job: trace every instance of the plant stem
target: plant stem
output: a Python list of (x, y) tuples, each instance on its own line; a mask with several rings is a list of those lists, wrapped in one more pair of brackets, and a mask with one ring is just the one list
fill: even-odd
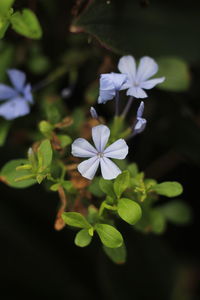
[(134, 97), (130, 96), (132, 97), (129, 97), (128, 103), (127, 103), (121, 116), (123, 117), (121, 118), (125, 118), (131, 106), (134, 99)]
[(119, 91), (116, 91), (115, 104), (115, 116), (118, 116), (119, 114)]

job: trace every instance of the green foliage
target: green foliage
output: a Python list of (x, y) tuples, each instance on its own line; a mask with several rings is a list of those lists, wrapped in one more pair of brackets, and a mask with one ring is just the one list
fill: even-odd
[(123, 242), (122, 246), (121, 246), (117, 248), (109, 248), (105, 246), (103, 246), (103, 249), (106, 254), (114, 263), (118, 264), (122, 264), (126, 262), (126, 258), (127, 254), (125, 245), (124, 244)]
[(0, 129), (1, 127), (0, 134), (0, 147), (4, 145), (7, 135), (11, 125), (11, 123), (7, 121), (0, 121)]
[(27, 9), (23, 9), (21, 13), (20, 12), (16, 12), (12, 15), (10, 19), (12, 26), (13, 29), (18, 33), (26, 37), (34, 39), (40, 39), (42, 36), (42, 30), (39, 22), (35, 14), (31, 10)]
[(39, 147), (37, 152), (38, 158), (38, 171), (41, 172), (42, 172), (50, 166), (52, 161), (52, 156), (53, 154), (51, 144), (49, 140), (48, 139), (43, 141), (42, 142)]
[(101, 178), (99, 177), (95, 177), (92, 181), (88, 188), (88, 189), (94, 196), (101, 197), (104, 195), (104, 192), (100, 189), (99, 182)]
[(113, 186), (113, 182), (110, 180), (106, 180), (102, 178), (101, 178), (99, 182), (100, 189), (107, 195), (114, 199), (116, 197), (114, 191)]
[(91, 235), (89, 234), (87, 229), (83, 229), (79, 231), (76, 235), (75, 240), (75, 244), (80, 247), (85, 247), (89, 245), (92, 239)]
[(2, 9), (2, 11), (0, 11), (0, 35), (0, 39), (4, 37), (6, 30), (7, 30), (10, 23), (10, 18), (13, 12), (13, 9), (11, 8), (5, 11), (4, 12), (4, 8), (3, 10), (2, 7), (0, 7), (0, 10)]
[(158, 211), (160, 210), (154, 209), (150, 211), (150, 221), (151, 229), (153, 232), (157, 234), (161, 234), (165, 231), (166, 227), (166, 220), (164, 216)]
[(114, 227), (110, 225), (106, 224), (96, 224), (95, 226), (95, 230), (96, 230), (102, 243), (107, 247), (112, 248), (117, 248), (121, 246), (123, 242), (123, 238), (120, 232)]
[(138, 167), (136, 163), (132, 163), (128, 165), (128, 170), (131, 176), (134, 177), (139, 173)]
[(176, 182), (164, 182), (153, 186), (152, 189), (160, 195), (166, 196), (169, 197), (175, 197), (181, 195), (183, 191), (183, 189), (180, 183)]
[(0, 3), (0, 15), (5, 14), (12, 6), (15, 0), (1, 0)]
[(178, 92), (180, 91), (184, 91), (188, 89), (190, 84), (190, 75), (189, 68), (186, 62), (183, 60), (179, 58), (175, 57), (162, 57), (156, 60), (159, 66), (159, 70), (157, 74), (156, 75), (157, 77), (164, 76), (166, 78), (164, 82), (158, 85), (159, 90), (160, 89)]
[(121, 198), (118, 202), (117, 211), (120, 217), (125, 221), (131, 225), (133, 225), (137, 222), (138, 222), (142, 215), (142, 211), (140, 205), (134, 201), (133, 201), (130, 199), (125, 198)]
[[(24, 169), (20, 171), (16, 170), (17, 167), (26, 165), (29, 163), (28, 160), (22, 159), (16, 159), (10, 161), (4, 165), (0, 172), (0, 180), (4, 182), (6, 184), (12, 187), (17, 188), (25, 188), (31, 186), (36, 183), (36, 180), (33, 178), (34, 176), (30, 174), (29, 170)], [(15, 180), (22, 177), (25, 179), (22, 181), (17, 181)]]
[(130, 175), (129, 171), (125, 171), (123, 172), (117, 176), (117, 177), (114, 182), (114, 188), (115, 194), (116, 194), (118, 198), (120, 198), (122, 194), (128, 187), (130, 183)]
[(68, 225), (75, 227), (88, 229), (92, 227), (88, 222), (84, 216), (79, 213), (75, 212), (66, 212), (62, 214), (62, 217), (65, 223)]
[(61, 147), (64, 148), (67, 146), (69, 146), (72, 142), (72, 141), (71, 137), (67, 135), (63, 135), (59, 134), (58, 136), (58, 140), (59, 139), (61, 143)]

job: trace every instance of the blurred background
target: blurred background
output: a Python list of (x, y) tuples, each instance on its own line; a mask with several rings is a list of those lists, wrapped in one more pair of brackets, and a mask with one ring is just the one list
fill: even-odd
[[(13, 158), (24, 158), (28, 148), (37, 136), (37, 123), (48, 115), (48, 107), (55, 104), (54, 119), (59, 114), (68, 115), (70, 111), (77, 111), (77, 107), (84, 107), (85, 111), (92, 105), (109, 121), (113, 113), (113, 102), (101, 106), (96, 105), (99, 74), (117, 70), (117, 62), (122, 54), (131, 54), (138, 60), (141, 56), (148, 55), (156, 59), (159, 65), (159, 75), (166, 76), (166, 81), (153, 90), (149, 91), (149, 97), (145, 102), (145, 117), (148, 122), (146, 130), (130, 142), (133, 150), (129, 155), (130, 161), (135, 161), (148, 177), (161, 181), (178, 181), (184, 186), (184, 192), (181, 197), (191, 208), (193, 219), (186, 225), (169, 225), (164, 235), (142, 234), (135, 231), (129, 226), (120, 223), (123, 235), (127, 236), (128, 259), (126, 265), (115, 265), (104, 255), (96, 239), (88, 248), (80, 249), (73, 244), (74, 232), (66, 227), (60, 232), (54, 231), (54, 222), (59, 202), (57, 195), (46, 191), (42, 186), (36, 185), (26, 189), (13, 189), (1, 183), (0, 212), (0, 235), (1, 239), (0, 256), (0, 283), (1, 299), (10, 299), (10, 297), (25, 297), (32, 299), (39, 297), (62, 299), (126, 299), (143, 300), (147, 299), (160, 300), (200, 300), (200, 261), (199, 257), (200, 247), (198, 242), (199, 230), (199, 198), (198, 194), (200, 155), (200, 4), (178, 0), (165, 2), (149, 0), (127, 0), (123, 3), (119, 0), (74, 1), (16, 0), (13, 5), (14, 10), (28, 8), (34, 11), (41, 24), (43, 35), (41, 39), (30, 39), (16, 33), (10, 26), (0, 41), (0, 82), (8, 83), (6, 72), (7, 68), (17, 68), (26, 72), (28, 80), (38, 92), (34, 94), (35, 103), (30, 115), (15, 120), (6, 125), (7, 130), (2, 130), (5, 134), (0, 134), (0, 167)], [(136, 101), (129, 114), (130, 122), (139, 102)], [(84, 110), (78, 110), (79, 116), (83, 118)], [(0, 127), (5, 125), (3, 118), (0, 118)]]

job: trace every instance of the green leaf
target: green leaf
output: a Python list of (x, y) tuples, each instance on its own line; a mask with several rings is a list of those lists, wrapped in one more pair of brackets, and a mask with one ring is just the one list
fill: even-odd
[(189, 88), (190, 82), (190, 76), (189, 67), (185, 61), (179, 58), (175, 57), (162, 57), (156, 60), (159, 66), (159, 70), (157, 74), (156, 73), (156, 77), (165, 76), (165, 81), (157, 86), (160, 89), (178, 92), (187, 90)]
[(4, 42), (5, 43), (0, 43), (0, 77), (0, 81), (2, 81), (6, 80), (7, 76), (6, 71), (8, 68), (12, 67), (14, 55), (14, 49), (13, 45), (9, 44)]
[(88, 229), (92, 227), (88, 222), (84, 216), (79, 213), (73, 212), (66, 212), (62, 214), (62, 217), (65, 223), (71, 226), (80, 228), (84, 228)]
[(40, 122), (39, 125), (39, 129), (42, 134), (48, 138), (51, 138), (52, 132), (54, 128), (54, 126), (52, 124), (47, 121), (44, 120)]
[(186, 1), (164, 2), (159, 0), (151, 1), (145, 1), (146, 7), (137, 1), (129, 0), (123, 1), (119, 0), (111, 1), (106, 1), (92, 0), (74, 22), (73, 28), (73, 32), (79, 32), (84, 31), (88, 33), (99, 40), (102, 45), (119, 53), (127, 54), (132, 53), (138, 58), (147, 54), (154, 57), (161, 55), (176, 55), (190, 59), (188, 60), (199, 58), (200, 54), (200, 43), (199, 39), (200, 29), (200, 22), (199, 13), (200, 5), (198, 1), (191, 5)]
[(114, 199), (116, 198), (113, 187), (113, 182), (110, 180), (106, 180), (102, 178), (101, 178), (99, 182), (99, 185), (102, 191), (107, 195)]
[(17, 12), (12, 15), (10, 19), (13, 29), (18, 33), (26, 37), (34, 39), (38, 39), (41, 38), (42, 34), (42, 30), (39, 22), (34, 12), (28, 9), (23, 9), (22, 12), (23, 13)]
[(37, 152), (38, 158), (39, 172), (41, 172), (45, 170), (45, 169), (49, 167), (52, 161), (52, 156), (53, 154), (51, 144), (49, 140), (47, 139), (43, 141), (42, 142), (39, 147)]
[(130, 183), (130, 175), (129, 171), (123, 171), (122, 173), (118, 175), (114, 182), (114, 188), (115, 194), (116, 194), (118, 198), (120, 198), (122, 194), (128, 187)]
[(14, 0), (0, 0), (0, 14), (4, 14), (8, 12), (9, 8), (10, 9), (14, 2)]
[(126, 262), (126, 258), (127, 254), (126, 252), (126, 248), (123, 242), (122, 246), (121, 246), (117, 248), (109, 248), (105, 246), (103, 246), (103, 249), (106, 254), (114, 263), (118, 264), (122, 264)]
[(120, 217), (125, 221), (131, 225), (133, 225), (138, 222), (142, 215), (142, 211), (140, 205), (134, 201), (126, 198), (121, 198), (118, 203), (118, 208), (117, 210)]
[(88, 189), (94, 196), (101, 197), (104, 195), (104, 191), (103, 193), (102, 190), (101, 190), (99, 185), (100, 177), (95, 177), (91, 182), (91, 183), (88, 188)]
[(64, 189), (69, 193), (75, 193), (76, 191), (71, 181), (67, 180), (63, 181), (61, 182), (63, 183), (61, 183)]
[(101, 241), (106, 247), (113, 248), (117, 248), (121, 246), (123, 242), (123, 238), (120, 232), (114, 227), (110, 225), (106, 224), (96, 224), (95, 226), (95, 230), (96, 230), (99, 236)]
[(11, 8), (3, 14), (0, 13), (0, 39), (2, 39), (4, 37), (5, 33), (8, 28), (8, 27), (10, 24), (10, 16), (12, 15), (13, 11), (13, 9)]
[(27, 170), (17, 171), (16, 168), (22, 165), (25, 165), (29, 163), (28, 160), (24, 159), (15, 159), (17, 160), (12, 160), (5, 164), (1, 170), (0, 173), (0, 180), (6, 184), (12, 187), (17, 188), (25, 188), (33, 185), (37, 182), (36, 181), (35, 179), (28, 179), (21, 181), (17, 182), (15, 181), (17, 178), (31, 176), (31, 175), (30, 171)]
[(92, 239), (92, 236), (89, 234), (87, 229), (83, 229), (81, 230), (76, 234), (75, 241), (76, 246), (83, 247), (85, 247), (89, 245)]
[(61, 143), (61, 147), (64, 148), (72, 143), (72, 140), (70, 136), (66, 135), (58, 135), (58, 137)]
[(183, 190), (182, 185), (180, 183), (176, 182), (164, 182), (159, 184), (158, 184), (152, 187), (152, 190), (156, 192), (160, 195), (166, 196), (169, 197), (174, 197), (179, 195), (182, 194)]
[(133, 163), (128, 166), (128, 170), (130, 173), (131, 177), (135, 177), (139, 172), (138, 167), (136, 163)]
[(159, 234), (163, 233), (165, 231), (166, 227), (166, 221), (165, 217), (161, 214), (159, 210), (155, 209), (150, 212), (150, 218), (151, 228), (154, 233)]
[(192, 219), (192, 213), (190, 207), (185, 203), (180, 200), (174, 200), (176, 201), (169, 202), (157, 208), (164, 217), (169, 221), (175, 224), (180, 225), (188, 224)]
[(59, 186), (60, 188), (60, 183), (58, 183), (51, 185), (50, 188), (51, 191), (58, 191)]
[(3, 146), (5, 142), (7, 135), (11, 125), (11, 122), (5, 121), (1, 121), (0, 124), (0, 146)]

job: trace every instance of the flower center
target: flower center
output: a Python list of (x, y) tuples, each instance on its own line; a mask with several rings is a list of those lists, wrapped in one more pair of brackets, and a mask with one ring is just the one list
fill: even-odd
[(137, 87), (140, 85), (138, 82), (134, 82), (134, 86)]
[(100, 158), (102, 158), (104, 155), (104, 153), (102, 152), (100, 152), (96, 155)]

